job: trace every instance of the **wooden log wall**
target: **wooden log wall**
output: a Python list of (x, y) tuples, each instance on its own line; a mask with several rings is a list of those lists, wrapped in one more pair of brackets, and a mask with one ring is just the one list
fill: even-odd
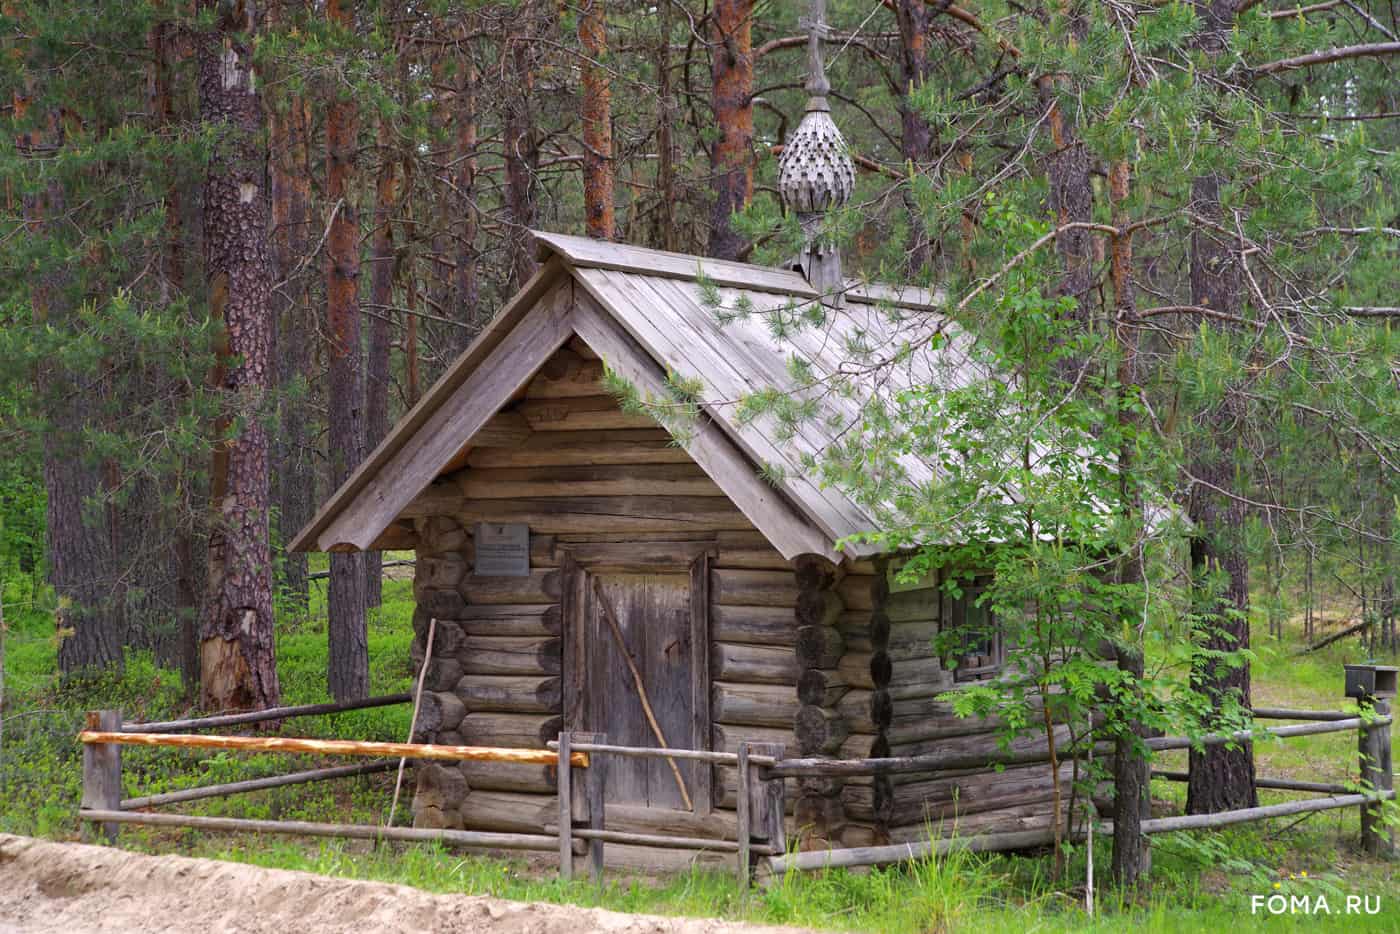
[[(417, 551), (413, 663), (420, 666), (430, 617), (438, 618), (417, 736), (422, 740), (538, 748), (556, 737), (564, 721), (562, 567), (567, 559), (594, 570), (636, 569), (639, 543), (654, 566), (686, 567), (700, 554), (710, 555), (710, 738), (715, 749), (735, 749), (742, 740), (777, 742), (795, 753), (797, 594), (792, 567), (654, 421), (621, 412), (601, 384), (602, 365), (587, 347), (575, 341), (544, 366), (515, 405), (499, 414), (470, 448), (458, 454), (448, 471), (405, 510)], [(539, 833), (557, 818), (555, 768), (494, 763), (420, 766), (413, 808), (419, 826)], [(736, 822), (734, 770), (716, 772), (712, 804), (680, 829), (677, 813), (610, 804), (607, 825), (612, 829), (732, 838)], [(475, 576), (472, 528), (477, 521), (524, 522), (530, 526), (530, 576), (515, 578)], [(604, 849), (610, 863), (630, 858), (649, 867), (696, 859), (693, 852), (649, 850), (641, 857), (611, 844)]]

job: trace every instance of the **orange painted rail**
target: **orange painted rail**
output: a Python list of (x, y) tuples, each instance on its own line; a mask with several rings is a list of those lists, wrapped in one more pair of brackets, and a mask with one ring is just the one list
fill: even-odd
[[(284, 752), (298, 752), (334, 755), (380, 757), (400, 757), (452, 761), (493, 761), (527, 764), (558, 765), (558, 753), (547, 750), (347, 740), (296, 738), (112, 732), (85, 730), (78, 734), (78, 739), (85, 744), (107, 744)], [(569, 763), (577, 767), (589, 767), (589, 755), (583, 752), (572, 752)]]

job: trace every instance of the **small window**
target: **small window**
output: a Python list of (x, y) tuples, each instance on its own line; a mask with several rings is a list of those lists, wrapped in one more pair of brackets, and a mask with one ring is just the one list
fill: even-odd
[(943, 629), (954, 639), (951, 654), (944, 662), (953, 670), (955, 683), (990, 680), (1000, 673), (1004, 660), (1004, 645), (1000, 628), (991, 609), (977, 604), (990, 582), (990, 577), (981, 576), (962, 586), (962, 597), (948, 601), (949, 614)]

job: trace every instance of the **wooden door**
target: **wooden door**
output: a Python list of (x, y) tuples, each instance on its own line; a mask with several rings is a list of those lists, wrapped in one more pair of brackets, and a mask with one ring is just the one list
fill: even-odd
[[(586, 730), (605, 732), (612, 743), (654, 747), (660, 745), (645, 712), (637, 682), (638, 674), (655, 719), (669, 747), (700, 748), (695, 732), (695, 667), (692, 641), (691, 578), (684, 573), (588, 573), (583, 605), (584, 721)], [(677, 777), (666, 759), (609, 756), (605, 800), (612, 803), (679, 809), (686, 807)], [(675, 760), (689, 795), (695, 800), (697, 788), (695, 762)], [(598, 602), (598, 589), (616, 620), (623, 647)], [(621, 653), (625, 647), (636, 673)]]

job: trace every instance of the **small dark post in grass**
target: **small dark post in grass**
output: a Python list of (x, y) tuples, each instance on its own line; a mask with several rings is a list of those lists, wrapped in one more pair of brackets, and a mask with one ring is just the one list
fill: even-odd
[[(1346, 670), (1346, 695), (1356, 700), (1364, 713), (1369, 712), (1377, 722), (1363, 723), (1358, 732), (1358, 751), (1362, 791), (1371, 794), (1381, 794), (1394, 790), (1394, 781), (1389, 717), (1391, 702), (1396, 693), (1397, 670), (1393, 667), (1369, 665), (1347, 665)], [(1363, 851), (1376, 857), (1394, 857), (1396, 853), (1395, 835), (1383, 822), (1383, 801), (1375, 800), (1362, 805), (1360, 809), (1361, 845)]]
[[(109, 811), (121, 811), (122, 790), (121, 769), (121, 747), (115, 744), (103, 743), (84, 743), (83, 748), (83, 789), (81, 806), (86, 809)], [(104, 710), (87, 713), (87, 730), (120, 732), (122, 724), (121, 712), (114, 710)], [(116, 843), (119, 824), (105, 821), (98, 829), (92, 822), (85, 822), (83, 828), (84, 842), (97, 842), (99, 835), (111, 843)]]

